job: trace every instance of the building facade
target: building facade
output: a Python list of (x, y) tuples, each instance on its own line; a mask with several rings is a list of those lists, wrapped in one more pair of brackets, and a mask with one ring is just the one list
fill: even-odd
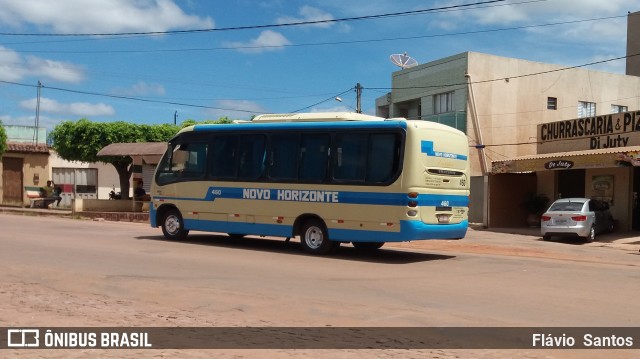
[[(377, 115), (388, 117), (402, 117), (440, 122), (462, 130), (469, 138), (471, 169), (470, 221), (484, 224), (491, 227), (524, 225), (527, 214), (520, 204), (529, 192), (543, 193), (551, 199), (569, 196), (566, 187), (579, 188), (570, 194), (590, 196), (594, 181), (601, 182), (598, 176), (613, 176), (615, 196), (632, 198), (631, 184), (634, 180), (632, 169), (619, 167), (608, 169), (567, 169), (561, 172), (559, 167), (549, 171), (503, 171), (493, 164), (528, 156), (537, 156), (541, 139), (540, 127), (545, 124), (567, 121), (579, 118), (591, 118), (640, 109), (640, 77), (610, 73), (471, 52), (467, 52), (392, 73), (392, 92), (376, 100)], [(612, 202), (612, 212), (620, 221), (621, 229), (631, 229), (632, 218), (626, 214), (633, 202), (622, 200)]]
[(65, 160), (59, 157), (55, 151), (46, 144), (47, 133), (45, 128), (40, 128), (36, 131), (33, 126), (4, 126), (8, 137), (7, 146), (7, 151), (3, 154), (0, 169), (2, 176), (0, 180), (0, 203), (4, 205), (21, 206), (26, 206), (30, 204), (25, 187), (45, 187), (47, 180), (53, 180), (62, 190), (60, 206), (69, 207), (73, 199), (77, 198), (86, 199), (108, 199), (112, 190), (119, 191), (119, 177), (113, 165), (98, 162), (94, 163), (88, 163)]

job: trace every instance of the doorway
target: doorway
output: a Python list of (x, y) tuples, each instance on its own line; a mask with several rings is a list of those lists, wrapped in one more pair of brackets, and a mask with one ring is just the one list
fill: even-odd
[(23, 158), (2, 157), (2, 163), (3, 167), (2, 176), (3, 191), (2, 202), (4, 204), (22, 204), (23, 200), (23, 172), (22, 174), (23, 166)]
[(558, 198), (585, 197), (585, 183), (586, 169), (575, 169), (573, 170), (562, 170), (558, 171)]

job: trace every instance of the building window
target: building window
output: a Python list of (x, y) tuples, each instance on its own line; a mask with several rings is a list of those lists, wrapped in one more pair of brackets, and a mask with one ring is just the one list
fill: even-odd
[(548, 97), (547, 102), (547, 109), (550, 110), (557, 110), (557, 98), (553, 97)]
[(628, 106), (615, 105), (611, 105), (611, 113), (619, 113), (628, 112)]
[(596, 103), (590, 102), (579, 101), (578, 106), (578, 116), (579, 118), (588, 117), (592, 117), (596, 115)]
[(452, 112), (454, 111), (453, 98), (454, 92), (452, 91), (450, 92), (434, 95), (434, 114), (438, 114), (443, 113)]

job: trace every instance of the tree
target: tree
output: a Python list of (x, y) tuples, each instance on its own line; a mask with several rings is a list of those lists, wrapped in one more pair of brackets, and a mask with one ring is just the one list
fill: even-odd
[(167, 124), (159, 125), (140, 125), (120, 121), (101, 123), (92, 122), (87, 119), (81, 119), (75, 122), (71, 121), (65, 121), (56, 126), (50, 134), (50, 139), (53, 144), (52, 146), (61, 158), (71, 161), (92, 162), (101, 162), (110, 164), (114, 166), (119, 176), (121, 192), (124, 196), (128, 196), (129, 190), (129, 183), (132, 172), (132, 159), (128, 156), (97, 157), (97, 153), (103, 148), (113, 143), (162, 142), (167, 141), (178, 132), (179, 127)]
[(7, 146), (6, 141), (7, 143), (7, 137), (6, 132), (3, 124), (1, 120), (0, 123), (0, 159), (6, 150)]
[(193, 125), (200, 124), (229, 124), (234, 123), (234, 120), (230, 119), (229, 118), (225, 116), (226, 117), (221, 117), (217, 120), (206, 120), (198, 122), (192, 119), (188, 119), (182, 122), (180, 127), (183, 128)]

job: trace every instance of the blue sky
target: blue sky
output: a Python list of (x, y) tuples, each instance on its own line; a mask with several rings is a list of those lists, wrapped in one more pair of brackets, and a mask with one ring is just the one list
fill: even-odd
[[(41, 81), (40, 123), (50, 129), (63, 120), (123, 121), (148, 124), (173, 123), (176, 112), (178, 121), (216, 119), (222, 116), (248, 120), (252, 114), (303, 111), (351, 111), (356, 107), (355, 83), (363, 85), (362, 112), (374, 114), (375, 98), (385, 95), (391, 85), (391, 73), (398, 69), (389, 60), (389, 55), (406, 52), (421, 63), (468, 51), (573, 66), (624, 56), (626, 51), (626, 13), (640, 10), (640, 0), (506, 0), (468, 7), (459, 6), (483, 1), (451, 0), (348, 0), (211, 0), (0, 0), (0, 119), (4, 124), (33, 125), (36, 111), (37, 83)], [(446, 7), (450, 10), (411, 15), (313, 24), (301, 26), (255, 27), (266, 25), (370, 16)], [(247, 29), (192, 32), (148, 36), (78, 35), (162, 32), (201, 29), (223, 29), (247, 27)], [(590, 68), (624, 74), (624, 59)], [(343, 102), (332, 100), (339, 94)]]

